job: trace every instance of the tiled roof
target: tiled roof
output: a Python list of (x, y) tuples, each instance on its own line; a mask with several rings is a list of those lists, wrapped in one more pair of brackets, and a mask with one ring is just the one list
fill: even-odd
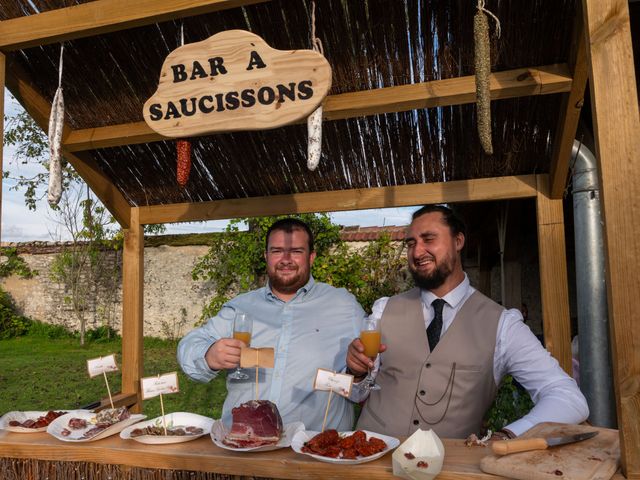
[(397, 241), (401, 241), (405, 239), (406, 226), (361, 227), (356, 226), (354, 227), (345, 227), (341, 230), (340, 235), (342, 240), (348, 242), (368, 241), (377, 240), (382, 234), (386, 233), (390, 235), (392, 240)]

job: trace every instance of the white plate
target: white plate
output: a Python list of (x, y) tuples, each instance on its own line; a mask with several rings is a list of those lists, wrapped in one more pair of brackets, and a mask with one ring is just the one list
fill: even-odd
[[(87, 412), (70, 412), (58, 418), (51, 423), (47, 429), (47, 432), (60, 440), (70, 442), (88, 442), (98, 440), (112, 435), (118, 433), (128, 426), (138, 422), (146, 418), (146, 415), (136, 414), (131, 414), (130, 418), (119, 422), (112, 425), (98, 434), (90, 438), (83, 438), (83, 434), (95, 426), (94, 424), (89, 424), (86, 428), (75, 430), (68, 429), (68, 423), (71, 418), (78, 418), (87, 420), (88, 424), (95, 416), (95, 413)], [(61, 433), (64, 428), (71, 430), (70, 436), (63, 436)]]
[[(365, 457), (359, 457), (355, 459), (343, 459), (326, 457), (319, 455), (303, 452), (302, 451), (303, 444), (321, 432), (313, 431), (302, 431), (297, 433), (292, 440), (291, 447), (294, 451), (301, 454), (310, 456), (316, 459), (324, 462), (340, 464), (359, 464), (369, 462), (379, 458), (399, 446), (400, 442), (397, 438), (384, 435), (364, 430), (368, 440), (372, 436), (382, 440), (387, 444), (387, 448), (381, 452)], [(353, 430), (348, 432), (341, 432), (340, 435), (344, 437), (353, 434)]]
[[(44, 432), (47, 430), (47, 426), (39, 428), (31, 428), (10, 426), (9, 422), (15, 420), (21, 422), (30, 419), (35, 420), (42, 416), (46, 415), (49, 411), (11, 411), (0, 417), (0, 428), (8, 431), (20, 433), (33, 433)], [(76, 410), (60, 409), (54, 411), (75, 412), (90, 412), (90, 410)]]
[(186, 412), (175, 412), (164, 416), (167, 427), (184, 427), (191, 426), (198, 427), (203, 429), (203, 433), (192, 435), (176, 436), (144, 435), (131, 437), (131, 433), (134, 429), (143, 428), (150, 426), (163, 426), (163, 417), (159, 417), (129, 426), (120, 432), (120, 437), (124, 439), (129, 439), (148, 444), (169, 444), (186, 442), (210, 433), (214, 420), (208, 417)]
[(211, 437), (214, 443), (219, 447), (227, 450), (236, 451), (251, 451), (255, 452), (260, 451), (269, 451), (289, 447), (295, 435), (299, 432), (304, 431), (305, 427), (302, 422), (295, 422), (284, 425), (282, 436), (277, 444), (243, 448), (236, 448), (226, 445), (221, 441), (227, 436), (227, 431), (221, 420), (216, 420), (213, 425), (211, 432)]

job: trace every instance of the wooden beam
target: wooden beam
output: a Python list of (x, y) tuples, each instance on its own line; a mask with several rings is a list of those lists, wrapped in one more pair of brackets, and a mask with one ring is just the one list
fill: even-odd
[(582, 0), (587, 39), (591, 98), (605, 232), (606, 276), (613, 357), (612, 361), (621, 449), (621, 462), (623, 473), (628, 479), (640, 479), (640, 353), (640, 330), (639, 326), (640, 298), (640, 213), (640, 118), (630, 30), (628, 3), (623, 0)]
[(588, 77), (588, 70), (583, 20), (578, 15), (574, 31), (575, 43), (573, 48), (572, 61), (573, 81), (571, 91), (562, 95), (562, 104), (554, 141), (554, 149), (552, 155), (550, 169), (550, 180), (551, 184), (550, 193), (551, 198), (556, 199), (563, 198), (568, 176), (573, 144), (575, 138), (584, 99), (584, 95)]
[(144, 273), (144, 236), (143, 227), (139, 221), (139, 211), (136, 207), (131, 212), (131, 218), (130, 227), (124, 233), (123, 261), (122, 302), (123, 313), (122, 318), (122, 392), (128, 394), (137, 394), (137, 401), (132, 410), (140, 413), (142, 406), (142, 401), (140, 389), (140, 381), (143, 371), (143, 295)]
[(525, 175), (410, 185), (307, 193), (235, 199), (205, 202), (162, 205), (139, 207), (141, 224), (151, 224), (193, 221), (315, 212), (359, 210), (364, 209), (420, 205), (430, 203), (465, 202), (535, 197), (537, 192), (535, 175)]
[[(6, 56), (0, 52), (0, 172), (3, 172), (3, 157), (4, 135), (4, 99), (5, 85), (6, 63)], [(2, 207), (2, 184), (0, 180), (0, 217), (1, 219)], [(0, 228), (0, 238), (2, 233)]]
[(101, 398), (99, 407), (95, 407), (96, 410), (100, 410), (108, 408), (111, 408), (111, 400), (113, 401), (113, 405), (116, 409), (121, 406), (125, 406), (129, 408), (136, 404), (138, 401), (138, 397), (137, 393), (125, 393), (120, 392), (113, 394), (110, 400), (109, 397)]
[[(335, 120), (440, 106), (464, 104), (475, 102), (475, 76), (468, 76), (456, 78), (335, 95), (327, 97), (323, 111), (325, 120)], [(572, 80), (568, 73), (568, 67), (563, 64), (518, 69), (491, 74), (491, 85), (492, 99), (500, 99), (565, 92), (571, 91)], [(64, 144), (68, 151), (78, 151), (165, 140), (166, 138), (155, 132), (144, 122), (126, 124), (72, 131), (65, 139)]]
[[(126, 228), (129, 224), (130, 206), (128, 202), (117, 188), (112, 184), (110, 180), (100, 169), (95, 161), (86, 153), (74, 154), (70, 152), (63, 146), (63, 153), (65, 157), (122, 227)], [(19, 101), (40, 127), (47, 133), (51, 105), (26, 79), (26, 74), (14, 63), (10, 63), (7, 69), (7, 86), (11, 92)], [(69, 134), (70, 128), (65, 124), (63, 131), (63, 138)]]
[(549, 198), (548, 175), (537, 175), (538, 191), (536, 200), (539, 260), (543, 325), (543, 330), (546, 348), (558, 361), (563, 369), (570, 375), (572, 374), (571, 339), (567, 267), (565, 245), (565, 234), (562, 199), (556, 200)]
[(20, 17), (0, 22), (0, 50), (7, 51), (21, 49), (107, 33), (185, 17), (214, 12), (264, 2), (269, 0), (135, 0), (97, 0), (90, 2), (48, 11), (33, 15)]

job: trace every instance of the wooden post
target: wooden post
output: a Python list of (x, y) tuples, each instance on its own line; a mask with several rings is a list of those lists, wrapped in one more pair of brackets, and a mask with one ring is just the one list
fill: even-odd
[(631, 39), (628, 4), (622, 0), (583, 0), (583, 7), (590, 74), (590, 89), (604, 224), (607, 289), (612, 346), (612, 360), (621, 450), (621, 462), (623, 473), (628, 479), (640, 479), (640, 331), (638, 327), (640, 315), (640, 193), (640, 118)]
[(539, 258), (542, 310), (542, 321), (546, 348), (558, 361), (563, 369), (570, 375), (572, 374), (570, 318), (568, 295), (568, 286), (563, 209), (562, 200), (553, 200), (549, 198), (549, 184), (548, 175), (538, 175), (538, 193), (536, 201)]
[[(3, 160), (4, 130), (4, 105), (5, 83), (6, 61), (6, 56), (0, 51), (0, 175), (3, 171)], [(2, 206), (2, 183), (0, 183), (0, 218), (1, 220)], [(0, 240), (1, 238), (1, 222), (0, 224)]]
[(122, 393), (137, 393), (137, 401), (131, 411), (140, 413), (142, 406), (142, 401), (139, 386), (139, 381), (143, 372), (143, 285), (144, 273), (143, 264), (144, 242), (143, 226), (139, 222), (139, 208), (132, 208), (130, 228), (125, 230), (124, 239), (123, 262), (123, 279), (122, 283), (123, 301), (122, 334)]

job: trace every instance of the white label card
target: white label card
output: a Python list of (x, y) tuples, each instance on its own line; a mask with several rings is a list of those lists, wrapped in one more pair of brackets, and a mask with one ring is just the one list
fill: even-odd
[(140, 380), (141, 384), (142, 397), (144, 400), (155, 397), (161, 394), (169, 394), (179, 392), (177, 372), (172, 372), (161, 375), (150, 377), (145, 377)]
[(348, 374), (336, 373), (329, 370), (318, 368), (314, 383), (314, 389), (318, 390), (331, 391), (347, 398), (350, 394), (353, 382), (353, 376)]
[(119, 370), (115, 360), (115, 353), (107, 356), (87, 360), (87, 366), (88, 372), (90, 377), (94, 377), (101, 374), (115, 371)]

